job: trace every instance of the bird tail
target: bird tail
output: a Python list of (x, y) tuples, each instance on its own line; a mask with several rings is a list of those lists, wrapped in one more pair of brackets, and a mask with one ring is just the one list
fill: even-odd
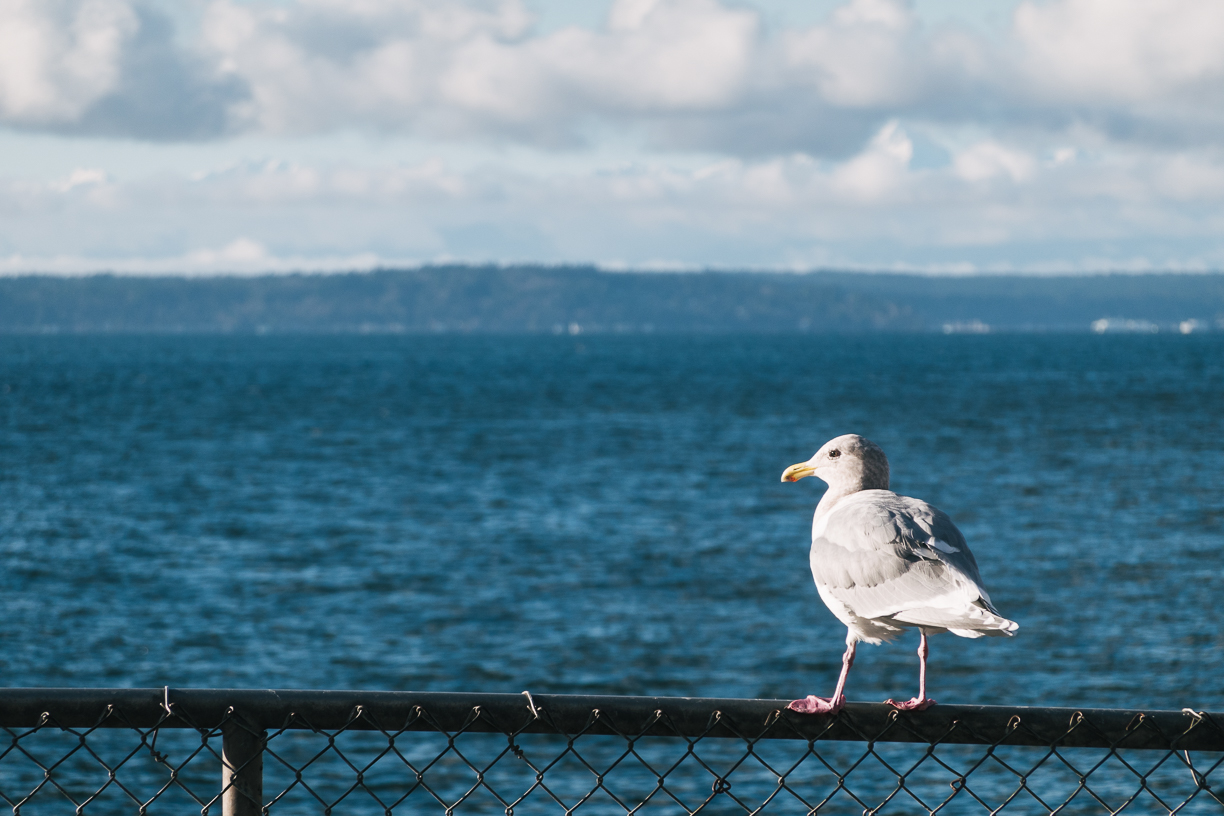
[(949, 627), (947, 631), (959, 636), (968, 638), (1013, 636), (1019, 627), (1017, 623), (997, 615), (987, 613), (983, 622), (974, 621), (975, 626), (971, 629)]
[(914, 625), (922, 626), (932, 629), (943, 629), (961, 637), (974, 638), (986, 636), (1011, 636), (1019, 628), (1018, 624), (999, 615), (983, 605), (975, 603), (958, 609), (936, 608), (923, 608), (907, 610), (896, 615), (896, 619)]

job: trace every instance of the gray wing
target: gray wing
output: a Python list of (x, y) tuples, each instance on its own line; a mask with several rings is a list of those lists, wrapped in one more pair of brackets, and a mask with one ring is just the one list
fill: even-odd
[(847, 607), (858, 618), (889, 619), (916, 625), (961, 629), (998, 628), (992, 620), (998, 616), (981, 581), (978, 566), (963, 536), (946, 514), (925, 502), (878, 490), (859, 493), (835, 507), (812, 543), (811, 564), (817, 587)]

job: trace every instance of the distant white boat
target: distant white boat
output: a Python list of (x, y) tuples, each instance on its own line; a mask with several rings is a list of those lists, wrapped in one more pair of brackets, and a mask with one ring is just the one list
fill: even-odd
[(1110, 333), (1158, 333), (1159, 325), (1152, 321), (1116, 318), (1101, 318), (1092, 322), (1091, 327), (1094, 332), (1099, 334)]
[(991, 326), (978, 319), (968, 321), (946, 322), (943, 325), (943, 334), (987, 334), (991, 332)]

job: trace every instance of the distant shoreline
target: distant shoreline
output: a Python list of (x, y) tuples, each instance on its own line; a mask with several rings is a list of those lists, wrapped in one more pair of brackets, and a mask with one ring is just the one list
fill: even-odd
[(1186, 334), (1224, 331), (1224, 273), (1185, 273), (939, 276), (915, 273), (686, 271), (682, 272), (603, 271), (592, 266), (482, 266), (450, 265), (364, 272), (227, 276), (29, 275), (0, 277), (0, 334), (574, 334), (710, 333), (714, 334), (913, 333), (976, 334), (1030, 332), (1165, 333)]

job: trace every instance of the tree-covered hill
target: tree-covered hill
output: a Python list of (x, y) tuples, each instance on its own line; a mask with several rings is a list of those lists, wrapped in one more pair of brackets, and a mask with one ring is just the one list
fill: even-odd
[(72, 278), (40, 276), (0, 277), (0, 332), (465, 332), (818, 332), (1024, 330), (1089, 331), (1094, 320), (1116, 318), (1108, 327), (1224, 330), (1224, 275), (1153, 274), (1044, 277), (1010, 276), (951, 277), (825, 272), (802, 274), (743, 272), (664, 273), (600, 271), (592, 267), (492, 266), (435, 266), (426, 268), (322, 275), (217, 276), (209, 278), (94, 276)]

